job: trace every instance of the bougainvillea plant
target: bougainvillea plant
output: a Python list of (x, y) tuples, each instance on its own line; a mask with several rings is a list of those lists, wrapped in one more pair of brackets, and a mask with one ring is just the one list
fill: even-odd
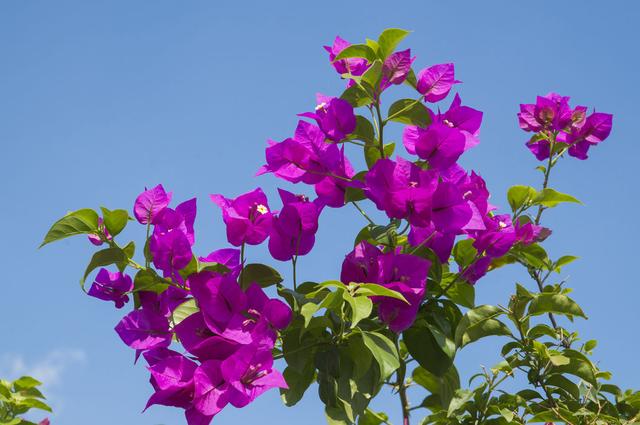
[[(541, 244), (552, 232), (541, 223), (546, 210), (577, 199), (550, 187), (552, 170), (568, 157), (585, 160), (590, 149), (610, 136), (612, 116), (569, 104), (569, 98), (552, 93), (522, 105), (518, 117), (522, 129), (533, 134), (525, 144), (542, 164), (543, 187), (513, 186), (508, 190), (509, 211), (500, 211), (490, 203), (486, 182), (474, 171), (468, 172), (457, 163), (461, 155), (478, 144), (483, 113), (450, 94), (459, 82), (452, 63), (431, 65), (415, 73), (411, 49), (396, 50), (408, 31), (388, 28), (375, 40), (353, 45), (338, 37), (327, 49), (330, 63), (347, 85), (339, 96), (317, 95), (317, 104), (302, 114), (291, 138), (268, 142), (265, 162), (257, 174), (269, 173), (291, 184), (314, 186), (314, 198), (279, 188), (279, 201), (269, 199), (259, 188), (233, 198), (214, 193), (210, 199), (220, 208), (229, 246), (206, 253), (193, 253), (196, 199), (177, 203), (161, 184), (142, 192), (133, 203), (133, 219), (126, 210), (82, 209), (69, 213), (52, 226), (42, 244), (83, 233), (98, 247), (85, 270), (82, 282), (96, 273), (87, 294), (129, 309), (115, 329), (124, 343), (146, 362), (153, 391), (146, 407), (158, 404), (183, 409), (189, 425), (206, 425), (227, 406), (244, 407), (267, 390), (278, 388), (287, 407), (296, 404), (314, 382), (329, 424), (388, 425), (388, 414), (369, 409), (370, 401), (386, 387), (397, 393), (404, 424), (521, 424), (533, 422), (558, 422), (572, 424), (631, 424), (640, 420), (640, 394), (607, 383), (611, 375), (589, 360), (595, 341), (583, 341), (564, 325), (585, 315), (561, 280), (563, 268), (577, 258), (569, 255), (551, 259)], [(354, 223), (354, 249), (335, 259), (343, 268), (332, 282), (297, 282), (298, 260), (314, 248), (320, 214), (328, 208), (356, 208), (362, 215), (362, 224)], [(490, 272), (509, 263), (523, 267), (531, 278), (530, 284), (516, 284), (515, 294), (504, 305), (475, 305), (474, 288)], [(470, 343), (489, 336), (501, 336), (505, 342), (496, 357), (497, 365), (474, 376), (468, 386), (462, 384), (455, 366), (456, 353)], [(250, 262), (248, 247), (265, 243), (275, 261), (293, 263), (292, 281), (284, 281), (274, 266)], [(146, 240), (138, 244), (116, 240), (127, 224), (135, 221), (146, 228)], [(403, 151), (384, 139), (390, 125), (402, 130)], [(400, 84), (416, 93), (410, 98), (391, 97)], [(421, 387), (425, 393), (417, 401), (409, 399), (408, 387)], [(366, 213), (376, 208), (389, 218), (377, 223)], [(348, 156), (364, 155), (363, 170), (355, 169)], [(522, 390), (502, 391), (501, 384), (508, 379)]]
[[(51, 412), (51, 408), (44, 402), (45, 397), (38, 388), (42, 383), (30, 376), (23, 376), (13, 381), (8, 381), (0, 378), (0, 425), (36, 425), (36, 423), (22, 417), (33, 409), (38, 409)], [(46, 418), (37, 423), (37, 425), (50, 425), (49, 419)]]

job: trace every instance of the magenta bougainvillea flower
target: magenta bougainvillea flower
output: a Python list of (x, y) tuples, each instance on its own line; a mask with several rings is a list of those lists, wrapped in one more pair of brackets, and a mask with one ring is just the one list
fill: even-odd
[(102, 217), (98, 217), (98, 234), (89, 234), (88, 237), (89, 240), (93, 245), (98, 246), (102, 245), (105, 239), (109, 241), (112, 240), (112, 236), (109, 233), (104, 224), (104, 221)]
[(315, 191), (320, 201), (327, 206), (337, 208), (341, 207), (345, 205), (345, 195), (348, 187), (362, 187), (362, 183), (353, 179), (355, 173), (351, 164), (345, 156), (344, 147), (340, 148), (340, 159), (337, 166), (331, 170), (331, 174), (325, 177), (315, 184)]
[(521, 104), (518, 115), (520, 126), (523, 130), (537, 132), (544, 130), (559, 131), (565, 129), (572, 121), (572, 111), (569, 105), (569, 97), (561, 96), (555, 93), (550, 93), (545, 96), (538, 96), (535, 104)]
[(205, 257), (199, 257), (199, 261), (202, 263), (217, 263), (223, 265), (229, 269), (230, 275), (237, 279), (241, 270), (240, 257), (240, 250), (229, 248), (224, 249), (220, 249), (212, 252)]
[(205, 322), (203, 313), (198, 312), (189, 316), (176, 325), (174, 329), (176, 335), (185, 349), (190, 353), (202, 360), (208, 360), (215, 359), (220, 360), (228, 357), (236, 351), (239, 345), (236, 341), (233, 341), (217, 334)]
[(346, 188), (350, 186), (359, 187), (360, 183), (351, 179), (355, 174), (351, 164), (345, 156), (344, 148), (339, 148), (336, 144), (327, 142), (324, 133), (319, 127), (304, 121), (299, 121), (294, 137), (279, 143), (270, 141), (266, 153), (267, 164), (262, 167), (257, 174), (272, 173), (276, 176), (293, 183), (300, 183), (313, 184), (320, 200), (326, 205), (332, 207), (340, 207), (344, 205), (344, 197)]
[(541, 161), (548, 159), (551, 154), (551, 143), (557, 143), (568, 145), (566, 149), (569, 155), (583, 160), (587, 158), (587, 154), (590, 147), (598, 144), (609, 136), (612, 126), (612, 115), (604, 113), (593, 113), (587, 116), (587, 106), (576, 106), (573, 110), (569, 105), (569, 98), (553, 93), (543, 96), (538, 96), (535, 104), (521, 104), (518, 116), (520, 126), (523, 130), (537, 133), (526, 143), (530, 151)]
[(368, 61), (363, 58), (349, 58), (336, 61), (335, 59), (338, 54), (351, 45), (352, 44), (338, 36), (337, 35), (332, 46), (324, 46), (324, 48), (329, 54), (329, 58), (336, 71), (340, 74), (350, 74), (354, 76), (361, 76), (368, 69), (369, 65)]
[(127, 294), (133, 290), (133, 283), (131, 277), (123, 273), (119, 272), (111, 273), (106, 268), (101, 268), (98, 273), (94, 282), (88, 292), (89, 295), (102, 300), (109, 301), (114, 301), (116, 308), (121, 308), (130, 300)]
[(500, 257), (507, 253), (511, 247), (516, 243), (516, 232), (512, 222), (511, 217), (507, 214), (486, 217), (485, 222), (486, 229), (476, 235), (473, 245), (480, 253), (485, 253), (492, 258)]
[(204, 320), (209, 328), (217, 334), (227, 339), (244, 344), (252, 342), (252, 335), (245, 325), (245, 319), (243, 312), (247, 310), (247, 301), (246, 296), (236, 281), (228, 276), (210, 272), (202, 272), (189, 276), (189, 286), (204, 316)]
[(557, 140), (570, 145), (568, 152), (573, 157), (584, 160), (588, 158), (587, 154), (590, 147), (598, 144), (607, 138), (611, 132), (613, 116), (610, 114), (594, 112), (583, 120), (580, 126), (575, 125), (567, 132), (560, 133)]
[(381, 92), (392, 85), (397, 85), (401, 84), (405, 81), (411, 70), (411, 66), (416, 57), (412, 58), (410, 49), (396, 52), (387, 57), (383, 63), (382, 70), (382, 77), (380, 85)]
[(388, 159), (382, 159), (377, 162), (366, 175), (365, 182), (365, 193), (376, 205), (378, 209), (385, 211), (390, 218), (406, 218), (412, 223), (418, 225), (426, 225), (431, 221), (432, 203), (432, 198), (437, 186), (437, 176), (432, 170), (426, 171), (399, 156), (396, 161)]
[(451, 90), (454, 84), (461, 83), (455, 79), (453, 63), (445, 63), (431, 66), (422, 70), (418, 75), (417, 89), (424, 97), (427, 102), (436, 102), (445, 98)]
[(371, 297), (378, 306), (378, 313), (381, 320), (388, 324), (391, 330), (398, 333), (410, 327), (414, 320), (426, 290), (426, 280), (431, 263), (427, 260), (412, 255), (395, 253), (396, 252), (383, 253), (378, 248), (363, 241), (358, 244), (351, 253), (347, 255), (342, 265), (341, 278), (342, 282), (346, 284), (351, 282), (362, 283), (376, 283), (382, 285), (403, 295), (408, 302), (386, 297)]
[(518, 220), (515, 224), (516, 240), (521, 243), (525, 245), (529, 245), (536, 242), (540, 242), (547, 238), (551, 234), (551, 230), (544, 227), (535, 224), (530, 222), (522, 223)]
[(465, 151), (479, 143), (479, 131), (481, 126), (483, 114), (482, 112), (467, 106), (462, 106), (460, 96), (456, 94), (448, 110), (444, 113), (437, 114), (434, 118), (434, 122), (439, 122), (449, 127), (457, 129), (462, 132), (465, 138)]
[(282, 142), (278, 143), (271, 141), (265, 152), (267, 163), (256, 173), (259, 175), (271, 172), (277, 177), (293, 183), (303, 182), (307, 184), (315, 184), (331, 173), (340, 162), (340, 152), (337, 145), (325, 142), (325, 134), (319, 127), (304, 121), (299, 121), (293, 138), (286, 139)]
[(353, 107), (349, 102), (339, 98), (326, 96), (321, 94), (317, 94), (317, 105), (314, 112), (310, 112), (299, 114), (299, 116), (310, 118), (315, 120), (328, 139), (335, 142), (339, 142), (343, 140), (356, 129), (356, 120)]
[(171, 192), (167, 193), (161, 184), (159, 184), (153, 188), (145, 191), (137, 197), (134, 206), (134, 214), (137, 220), (142, 224), (146, 224), (153, 223), (154, 219), (162, 210), (168, 206), (171, 200), (172, 194)]
[(266, 295), (261, 287), (257, 283), (253, 283), (246, 289), (248, 312), (252, 315), (251, 319), (255, 322), (263, 320), (274, 329), (281, 330), (288, 326), (292, 319), (292, 310), (284, 303), (277, 299), (271, 299)]
[(139, 350), (146, 350), (161, 347), (167, 347), (171, 344), (172, 333), (169, 328), (169, 323), (166, 317), (156, 311), (149, 309), (142, 308), (133, 311), (126, 315), (118, 324), (115, 329), (123, 342), (132, 348)]
[(273, 368), (273, 358), (270, 350), (265, 350), (253, 345), (245, 345), (232, 357), (223, 361), (220, 366), (221, 374), (226, 386), (226, 392), (229, 402), (235, 407), (241, 408), (247, 405), (264, 392), (272, 388), (288, 388), (287, 384), (280, 372)]
[(460, 233), (469, 222), (473, 216), (473, 211), (466, 199), (460, 187), (449, 182), (441, 181), (433, 195), (432, 206), (432, 220), (437, 230), (446, 233)]
[(172, 350), (164, 348), (149, 350), (144, 355), (149, 365), (148, 369), (151, 375), (150, 381), (155, 391), (148, 401), (145, 409), (155, 404), (187, 408), (190, 406), (194, 389), (194, 384), (193, 379), (194, 373), (197, 368), (197, 364), (186, 357)]
[(305, 195), (297, 195), (279, 188), (279, 193), (282, 200), (283, 206), (280, 212), (276, 217), (268, 245), (269, 251), (274, 258), (281, 261), (287, 261), (295, 257), (308, 254), (315, 243), (315, 234), (318, 228), (318, 218), (325, 204), (317, 199), (311, 202)]
[(408, 237), (408, 242), (414, 246), (424, 246), (433, 250), (436, 254), (441, 262), (447, 262), (451, 254), (455, 242), (456, 234), (454, 233), (447, 233), (436, 230), (434, 225), (431, 222), (428, 226), (422, 227), (412, 225)]
[(459, 130), (442, 123), (435, 122), (425, 129), (420, 127), (410, 126), (405, 127), (403, 135), (403, 143), (416, 153), (419, 157), (427, 161), (431, 168), (440, 169), (445, 169), (453, 165), (463, 153), (465, 149), (465, 135)]
[(234, 199), (228, 199), (221, 195), (211, 195), (212, 201), (218, 205), (222, 210), (223, 220), (226, 225), (227, 231), (227, 238), (230, 243), (235, 246), (240, 246), (244, 244), (257, 245), (263, 242), (268, 236), (270, 232), (272, 224), (272, 214), (268, 204), (267, 197), (259, 187)]
[(187, 266), (193, 258), (191, 247), (195, 242), (193, 226), (196, 214), (196, 199), (194, 198), (177, 206), (175, 210), (167, 207), (161, 210), (154, 218), (154, 229), (149, 242), (149, 249), (153, 256), (154, 265), (163, 272), (165, 277), (172, 277), (180, 281), (177, 272)]

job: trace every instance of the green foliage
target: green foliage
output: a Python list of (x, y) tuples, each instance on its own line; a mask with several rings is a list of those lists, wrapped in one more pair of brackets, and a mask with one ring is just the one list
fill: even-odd
[(97, 233), (98, 231), (98, 215), (93, 209), (81, 209), (67, 214), (62, 218), (53, 224), (47, 233), (40, 247), (52, 242), (75, 235)]
[(127, 223), (130, 218), (126, 210), (118, 209), (112, 211), (102, 207), (103, 218), (105, 226), (111, 236), (115, 236), (119, 234), (125, 227)]
[(263, 264), (248, 264), (242, 269), (241, 278), (241, 283), (243, 287), (247, 287), (253, 283), (257, 284), (264, 288), (281, 283), (283, 279), (282, 278), (278, 271), (271, 267)]
[(383, 59), (387, 58), (396, 48), (399, 43), (411, 32), (406, 30), (395, 28), (391, 28), (389, 29), (385, 29), (380, 35), (378, 39), (377, 43), (379, 47), (379, 57)]
[(426, 107), (419, 101), (412, 99), (400, 99), (389, 106), (388, 116), (388, 120), (410, 125), (413, 125), (421, 127), (427, 127), (431, 122), (431, 117)]
[(288, 301), (295, 313), (293, 322), (282, 335), (282, 354), (288, 364), (284, 372), (290, 389), (281, 391), (285, 404), (292, 405), (298, 402), (312, 382), (316, 381), (319, 386), (319, 395), (326, 407), (327, 417), (330, 423), (355, 423), (357, 418), (361, 416), (360, 423), (376, 423), (380, 416), (366, 409), (370, 401), (376, 395), (387, 378), (395, 372), (400, 365), (399, 354), (392, 335), (375, 329), (374, 311), (370, 296), (388, 297), (407, 302), (402, 295), (379, 285), (368, 283), (353, 283), (346, 285), (336, 281), (329, 281), (319, 284), (305, 283), (298, 288), (298, 295), (289, 297)]
[(52, 411), (49, 405), (44, 402), (45, 398), (38, 387), (42, 385), (39, 381), (29, 376), (24, 376), (17, 379), (12, 382), (0, 379), (0, 425), (36, 425), (33, 423), (21, 417), (33, 409), (43, 410), (48, 412)]

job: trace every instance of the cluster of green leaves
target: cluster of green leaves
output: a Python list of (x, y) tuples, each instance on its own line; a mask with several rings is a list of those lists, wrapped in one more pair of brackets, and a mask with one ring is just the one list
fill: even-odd
[(95, 235), (108, 245), (107, 247), (94, 253), (90, 260), (80, 281), (80, 285), (84, 289), (85, 281), (92, 271), (100, 267), (115, 265), (122, 271), (129, 265), (143, 268), (133, 261), (135, 250), (135, 243), (131, 241), (121, 248), (115, 241), (115, 237), (122, 232), (131, 218), (126, 210), (118, 209), (112, 210), (102, 207), (102, 224), (98, 212), (92, 209), (82, 209), (70, 212), (53, 224), (47, 233), (40, 247), (65, 238), (78, 235)]
[[(633, 424), (640, 422), (640, 392), (625, 391), (607, 382), (611, 377), (611, 373), (599, 369), (590, 357), (597, 344), (593, 339), (580, 344), (578, 334), (558, 325), (557, 317), (564, 317), (569, 322), (586, 316), (578, 303), (569, 296), (571, 289), (564, 287), (564, 282), (549, 284), (550, 279), (578, 257), (568, 255), (552, 260), (540, 244), (523, 245), (518, 243), (504, 256), (493, 261), (492, 268), (514, 263), (523, 265), (539, 291), (531, 291), (519, 283), (507, 306), (483, 305), (471, 308), (461, 317), (449, 321), (455, 325), (455, 332), (447, 345), (453, 342), (458, 350), (475, 341), (490, 336), (503, 336), (509, 340), (501, 348), (502, 361), (492, 368), (472, 377), (469, 384), (479, 379), (481, 383), (473, 388), (461, 389), (455, 373), (422, 366), (413, 372), (413, 381), (432, 393), (417, 408), (426, 407), (432, 413), (423, 419), (422, 424), (505, 424), (548, 423), (557, 422), (575, 425)], [(539, 191), (529, 186), (514, 186), (508, 190), (508, 200), (515, 218), (524, 223), (534, 221), (538, 224), (543, 210), (567, 202), (580, 203), (574, 197), (546, 187)], [(453, 256), (461, 268), (472, 263), (478, 256), (470, 241), (461, 241), (455, 245)], [(507, 379), (524, 386), (521, 390), (507, 392), (498, 388)], [(524, 214), (533, 208), (537, 210), (536, 219)], [(545, 183), (548, 177), (548, 169), (544, 167)], [(439, 314), (438, 317), (455, 317)], [(431, 354), (430, 359), (439, 358)]]
[[(4, 380), (0, 380), (0, 425), (36, 425), (35, 423), (20, 417), (33, 409), (40, 409), (51, 413), (51, 408), (44, 402), (45, 398), (41, 392), (37, 387), (43, 384), (33, 378), (28, 376), (23, 376), (12, 382)], [(44, 419), (39, 425), (48, 425), (48, 420)]]
[(359, 416), (360, 422), (366, 424), (365, 419), (385, 418), (367, 409), (369, 402), (378, 393), (385, 381), (400, 367), (396, 336), (377, 321), (370, 296), (389, 297), (407, 302), (401, 295), (380, 285), (368, 283), (353, 283), (348, 286), (334, 280), (319, 284), (310, 282), (302, 283), (295, 291), (281, 287), (278, 292), (288, 301), (294, 312), (294, 321), (281, 335), (282, 344), (276, 355), (285, 359), (287, 364), (284, 374), (290, 389), (281, 391), (285, 405), (291, 406), (297, 403), (311, 384), (317, 381), (320, 398), (324, 404), (328, 422), (334, 424), (353, 424)]

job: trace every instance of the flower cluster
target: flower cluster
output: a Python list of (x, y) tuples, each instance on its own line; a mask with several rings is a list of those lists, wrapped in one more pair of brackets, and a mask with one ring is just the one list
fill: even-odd
[[(175, 209), (168, 207), (172, 196), (159, 185), (144, 192), (135, 200), (134, 214), (138, 222), (153, 228), (148, 240), (149, 257), (156, 269), (162, 272), (162, 277), (150, 269), (133, 283), (131, 277), (121, 272), (113, 273), (104, 268), (100, 270), (88, 294), (99, 299), (113, 301), (118, 309), (124, 305), (140, 279), (141, 290), (135, 292), (137, 307), (119, 322), (115, 329), (123, 341), (147, 361), (154, 393), (146, 406), (158, 404), (183, 408), (189, 425), (206, 424), (227, 405), (243, 407), (270, 388), (288, 388), (284, 378), (273, 366), (272, 352), (280, 330), (288, 326), (292, 316), (290, 308), (280, 300), (269, 298), (258, 284), (251, 282), (241, 286), (242, 263), (239, 250), (228, 248), (218, 250), (196, 260), (192, 251), (196, 210), (195, 199), (180, 203)], [(215, 195), (211, 198), (222, 207), (224, 220), (228, 227), (229, 242), (236, 245), (262, 243), (273, 230), (274, 217), (269, 210), (263, 193), (258, 190), (231, 200)], [(280, 226), (285, 231), (295, 224), (291, 213), (287, 213)], [(295, 210), (305, 203), (287, 192), (289, 205)], [(166, 287), (161, 291), (152, 291), (144, 279), (152, 280)], [(184, 355), (170, 348), (175, 339), (188, 354)], [(214, 270), (191, 268), (192, 263), (209, 266)]]
[(537, 133), (525, 144), (540, 162), (545, 160), (554, 154), (553, 147), (557, 145), (556, 149), (567, 150), (569, 155), (582, 160), (587, 159), (589, 148), (598, 144), (608, 137), (612, 128), (612, 114), (594, 112), (588, 115), (586, 106), (577, 106), (572, 109), (569, 104), (569, 97), (559, 95), (555, 93), (551, 93), (545, 96), (538, 96), (535, 104), (521, 104), (518, 116), (520, 126), (524, 131)]

